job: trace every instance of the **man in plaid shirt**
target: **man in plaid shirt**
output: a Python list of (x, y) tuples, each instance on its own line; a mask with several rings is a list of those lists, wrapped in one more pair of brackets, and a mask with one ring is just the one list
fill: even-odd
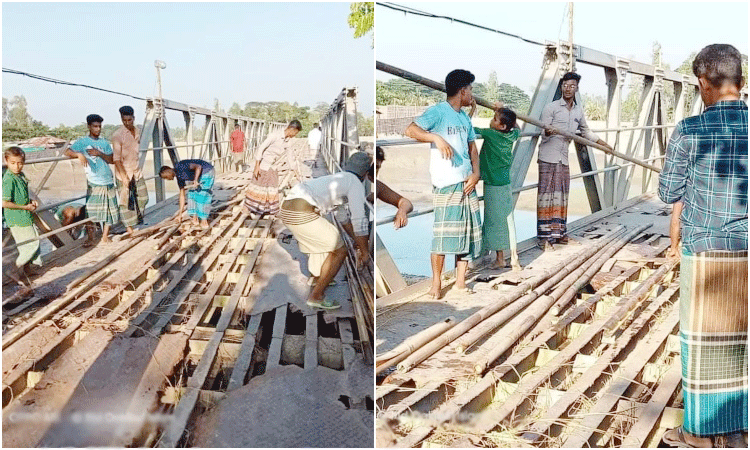
[(703, 49), (693, 61), (693, 72), (698, 78), (701, 97), (706, 107), (702, 115), (686, 118), (677, 125), (669, 143), (665, 165), (659, 179), (659, 197), (666, 203), (682, 202), (683, 245), (680, 274), (680, 330), (684, 404), (684, 426), (666, 432), (663, 439), (668, 445), (698, 447), (724, 446), (722, 442), (747, 447), (748, 411), (747, 309), (748, 187), (748, 107), (740, 98), (740, 91), (744, 84), (740, 53), (732, 45), (714, 44)]

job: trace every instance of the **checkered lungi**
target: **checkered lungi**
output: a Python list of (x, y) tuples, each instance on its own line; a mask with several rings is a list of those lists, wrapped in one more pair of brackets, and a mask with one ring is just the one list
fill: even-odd
[(684, 404), (684, 430), (691, 434), (704, 437), (748, 430), (748, 365), (747, 348), (748, 314), (748, 278), (747, 251), (733, 252), (715, 251), (692, 254), (683, 249), (680, 274), (680, 330)]
[(199, 187), (196, 189), (188, 190), (187, 195), (187, 200), (188, 216), (197, 216), (200, 220), (208, 219), (211, 210), (212, 194), (212, 188), (214, 184), (215, 178), (214, 172), (201, 174), (199, 181)]
[(103, 223), (109, 225), (113, 225), (120, 222), (120, 215), (115, 184), (105, 185), (95, 185), (87, 183), (86, 206), (87, 216), (92, 219), (94, 223)]
[(119, 193), (119, 204), (121, 220), (124, 225), (132, 227), (143, 223), (143, 217), (144, 211), (149, 199), (147, 186), (144, 178), (135, 179), (135, 189), (133, 193), (129, 187), (123, 186), (123, 184), (118, 178), (117, 183), (117, 189)]
[(280, 198), (278, 189), (279, 185), (279, 177), (275, 169), (270, 169), (266, 171), (260, 170), (258, 180), (252, 179), (245, 191), (244, 207), (252, 213), (261, 215), (265, 214), (270, 215), (274, 215), (278, 214), (280, 207)]
[(539, 161), (537, 205), (537, 237), (547, 239), (563, 238), (566, 233), (567, 212), (570, 178), (568, 166), (561, 163), (553, 164)]
[(434, 218), (432, 248), (432, 253), (441, 254), (467, 255), (467, 259), (476, 259), (481, 255), (482, 231), (481, 216), (478, 198), (475, 189), (468, 196), (463, 193), (464, 181), (444, 188), (433, 188)]

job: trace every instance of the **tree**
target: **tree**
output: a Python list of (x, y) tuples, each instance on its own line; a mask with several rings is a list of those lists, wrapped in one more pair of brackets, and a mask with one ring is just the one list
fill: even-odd
[[(349, 27), (354, 29), (354, 38), (359, 38), (372, 31), (374, 23), (374, 2), (354, 2), (350, 4), (350, 14), (348, 17), (348, 23)], [(371, 32), (372, 40), (371, 47), (374, 47), (374, 36)]]
[(230, 108), (229, 110), (229, 114), (237, 115), (241, 115), (243, 111), (240, 105), (236, 102), (234, 102)]
[(8, 112), (9, 110), (8, 105), (8, 101), (4, 96), (2, 99), (2, 123), (6, 123), (8, 119)]
[(606, 102), (601, 96), (595, 96), (587, 94), (583, 94), (583, 107), (585, 116), (587, 120), (598, 121), (603, 121), (607, 119)]
[(27, 127), (31, 126), (33, 120), (27, 110), (27, 102), (24, 96), (14, 96), (8, 103), (7, 121), (10, 125), (20, 127)]
[(374, 136), (374, 122), (373, 117), (365, 117), (362, 113), (358, 111), (357, 114), (357, 120), (358, 132), (359, 136)]

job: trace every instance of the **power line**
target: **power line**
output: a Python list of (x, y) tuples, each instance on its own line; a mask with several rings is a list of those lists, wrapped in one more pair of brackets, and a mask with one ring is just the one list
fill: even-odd
[(139, 100), (147, 100), (144, 98), (124, 93), (88, 85), (59, 80), (39, 75), (31, 74), (26, 72), (5, 68), (3, 67), (1, 72), (25, 76), (30, 78), (51, 83), (72, 86), (81, 87), (105, 92), (124, 96)]
[(521, 40), (525, 42), (537, 45), (544, 46), (544, 43), (529, 39), (520, 36), (474, 23), (448, 16), (434, 14), (412, 8), (391, 3), (379, 3), (378, 1), (377, 5), (383, 6), (393, 10), (406, 13), (429, 18), (439, 18), (448, 20), (484, 30)]

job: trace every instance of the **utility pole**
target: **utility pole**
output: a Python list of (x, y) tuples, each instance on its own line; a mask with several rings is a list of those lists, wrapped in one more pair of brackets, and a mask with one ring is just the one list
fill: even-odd
[(569, 2), (568, 5), (569, 15), (568, 13), (569, 23), (569, 46), (570, 50), (569, 71), (574, 72), (575, 70), (575, 60), (573, 46), (573, 24), (574, 2)]

